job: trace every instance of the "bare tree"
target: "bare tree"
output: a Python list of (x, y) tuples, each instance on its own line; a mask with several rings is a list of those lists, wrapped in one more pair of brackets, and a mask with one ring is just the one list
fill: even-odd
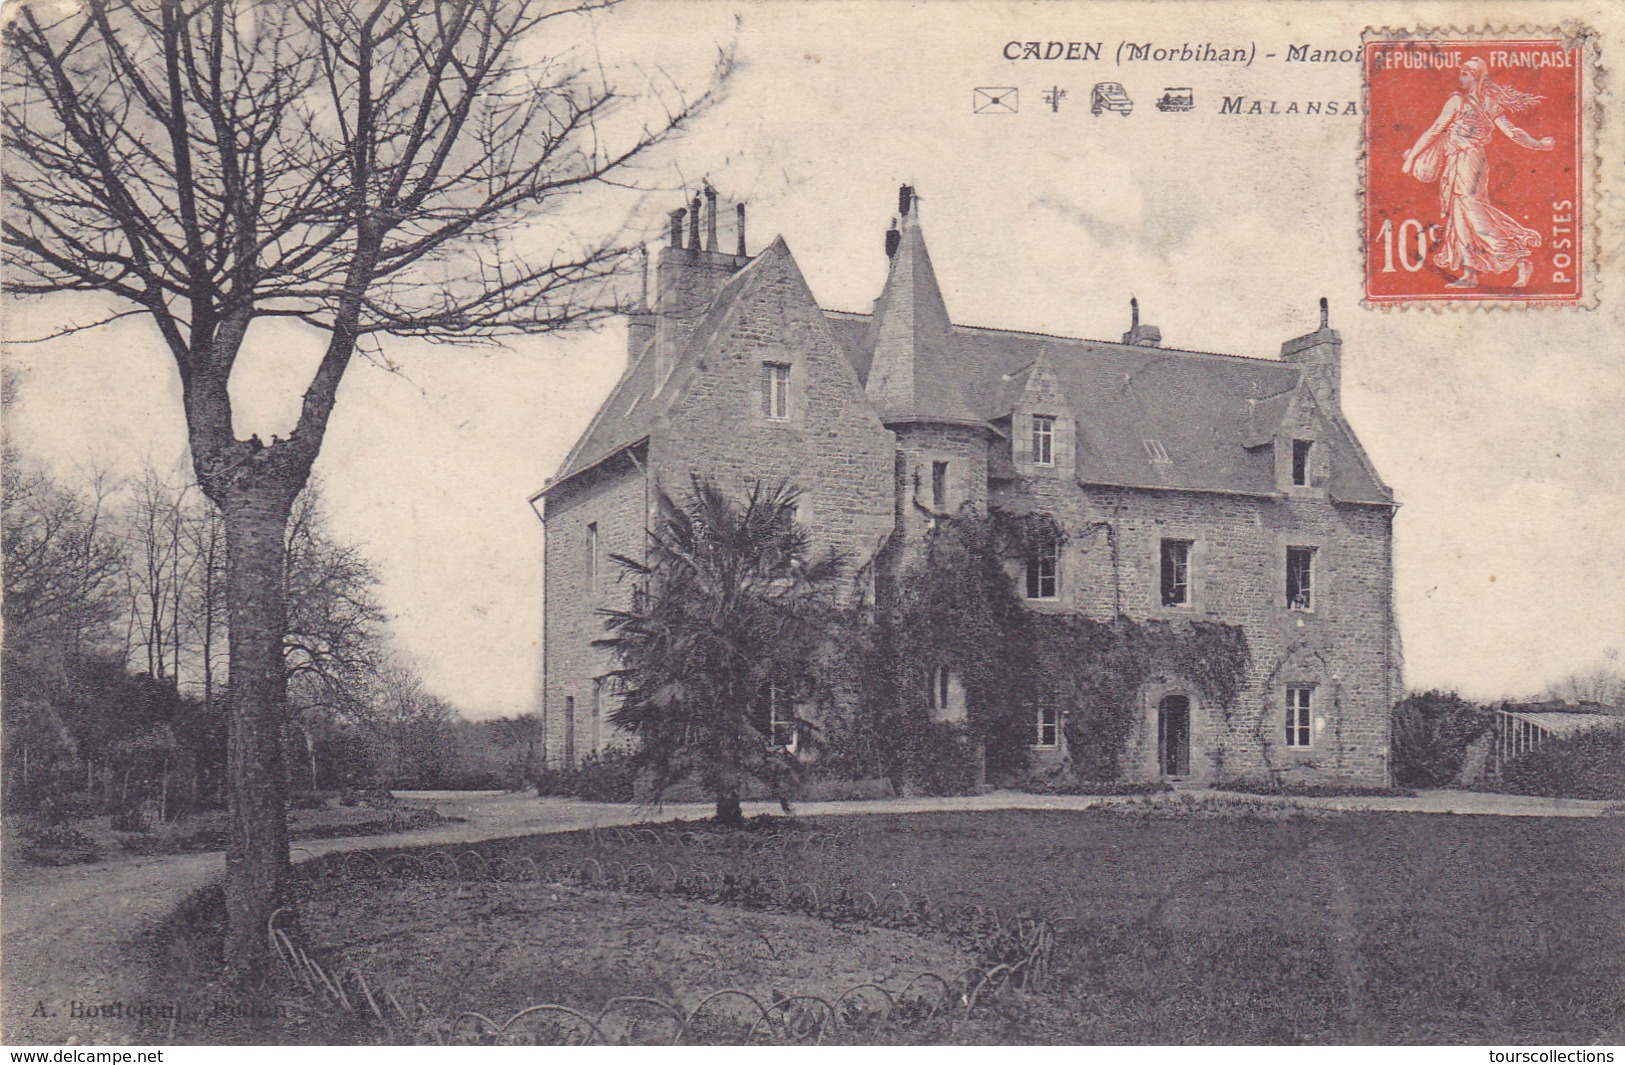
[(1552, 685), (1543, 693), (1543, 697), (1572, 703), (1593, 703), (1609, 708), (1618, 708), (1625, 704), (1625, 671), (1618, 665), (1618, 654), (1616, 652), (1605, 656), (1604, 662), (1589, 669), (1578, 671)]
[(291, 724), (303, 737), (311, 788), (318, 786), (316, 734), (343, 719), (356, 717), (368, 701), (374, 676), (386, 654), (383, 612), (374, 598), (378, 577), (358, 545), (339, 541), (327, 528), (328, 519), (317, 483), (311, 483), (296, 501), (288, 529), (288, 558), (285, 576), (290, 625), (284, 642)]
[[(114, 316), (141, 315), (155, 324), (178, 370), (194, 472), (225, 523), (229, 614), (231, 834), (226, 873), (228, 969), (237, 980), (252, 976), (266, 961), (265, 919), (282, 900), (289, 869), (280, 732), (285, 703), (283, 572), (287, 518), (323, 443), (342, 379), (360, 345), (383, 333), (470, 341), (560, 328), (586, 321), (613, 303), (608, 284), (632, 253), (616, 240), (575, 241), (557, 224), (534, 257), (520, 254), (530, 218), (553, 217), (574, 195), (634, 176), (629, 170), (709, 101), (711, 90), (661, 106), (655, 122), (640, 120), (638, 99), (615, 92), (603, 70), (520, 56), (522, 42), (556, 41), (607, 4), (596, 0), (92, 0), (66, 7), (42, 2), (19, 4), (5, 28), (6, 264), (14, 293), (94, 291), (118, 298)], [(284, 439), (238, 435), (228, 385), (257, 320), (275, 316), (304, 322), (325, 337), (323, 357), (303, 392), (297, 423)]]
[(199, 500), (186, 482), (177, 485), (150, 468), (130, 486), (129, 500), (122, 509), (123, 534), (127, 545), (127, 658), (134, 663), (144, 664), (147, 674), (180, 688), (183, 657), (191, 648), (190, 614), (196, 590), (198, 557), (189, 544), (188, 526), (195, 521)]
[(37, 463), (26, 461), (8, 449), (0, 457), (0, 475), (3, 479), (3, 518), (0, 522), (0, 546), (4, 562), (4, 622), (7, 647), (26, 644), (70, 654), (107, 643), (120, 609), (119, 584), (124, 565), (122, 546), (108, 528), (107, 503), (110, 487), (105, 475), (91, 475), (81, 486), (63, 484)]

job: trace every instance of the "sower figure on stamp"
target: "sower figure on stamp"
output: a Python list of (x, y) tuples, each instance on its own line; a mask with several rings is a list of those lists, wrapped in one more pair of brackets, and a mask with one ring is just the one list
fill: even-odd
[(1495, 274), (1518, 268), (1514, 287), (1526, 287), (1532, 272), (1532, 250), (1541, 245), (1541, 236), (1490, 203), (1488, 195), (1489, 173), (1486, 148), (1497, 128), (1515, 143), (1530, 150), (1549, 151), (1554, 147), (1553, 137), (1534, 138), (1513, 124), (1507, 116), (1538, 104), (1542, 98), (1491, 81), (1484, 60), (1474, 57), (1463, 63), (1461, 75), (1462, 92), (1451, 95), (1435, 121), (1404, 156), (1403, 171), (1426, 183), (1439, 179), (1445, 232), (1432, 261), (1442, 269), (1461, 274), (1448, 288), (1475, 288), (1480, 273)]

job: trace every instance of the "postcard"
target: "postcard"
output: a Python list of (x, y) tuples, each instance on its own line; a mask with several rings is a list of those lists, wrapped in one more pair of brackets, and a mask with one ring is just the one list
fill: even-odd
[(37, 2), (8, 8), (5, 110), (4, 1040), (15, 1045), (867, 1044), (1201, 1045), (1417, 1045), (1549, 1050), (1619, 1044), (1621, 825), (1625, 802), (1625, 349), (1623, 8), (1597, 0), (1420, 3), (630, 0), (625, 5), (202, 0), (197, 4)]

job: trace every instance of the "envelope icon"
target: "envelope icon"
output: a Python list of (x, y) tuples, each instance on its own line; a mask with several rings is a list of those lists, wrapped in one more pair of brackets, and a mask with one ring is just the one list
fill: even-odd
[(973, 102), (973, 114), (1016, 114), (1019, 109), (1018, 90), (1013, 87), (979, 87), (974, 89)]

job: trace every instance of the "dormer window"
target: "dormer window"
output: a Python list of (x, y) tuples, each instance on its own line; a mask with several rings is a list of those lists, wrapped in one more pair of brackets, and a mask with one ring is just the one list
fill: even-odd
[(1037, 465), (1050, 466), (1054, 464), (1054, 443), (1055, 417), (1047, 415), (1033, 415), (1031, 420), (1032, 426), (1032, 462)]
[(1307, 487), (1311, 485), (1311, 457), (1313, 446), (1313, 441), (1300, 439), (1294, 439), (1292, 443), (1292, 484), (1297, 487)]
[(776, 362), (764, 362), (762, 368), (762, 414), (765, 419), (779, 421), (788, 420), (790, 416), (790, 365)]

